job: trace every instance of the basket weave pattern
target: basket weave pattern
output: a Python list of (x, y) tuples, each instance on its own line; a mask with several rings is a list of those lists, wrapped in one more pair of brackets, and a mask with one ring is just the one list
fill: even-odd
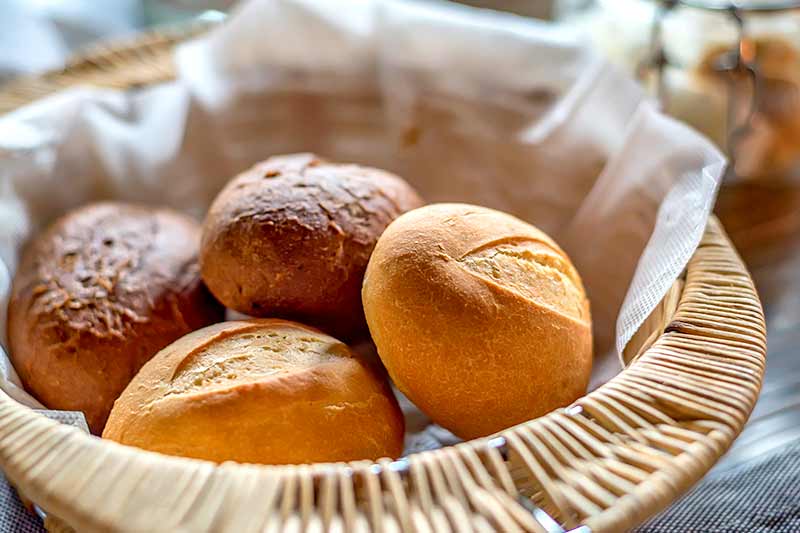
[[(712, 219), (685, 275), (633, 339), (634, 358), (626, 370), (604, 386), (567, 408), (501, 432), (498, 436), (413, 455), (400, 461), (278, 467), (210, 463), (164, 456), (106, 442), (44, 418), (0, 393), (0, 466), (24, 494), (50, 513), (47, 524), (50, 531), (220, 531), (243, 532), (296, 530), (369, 531), (561, 531), (560, 527), (598, 532), (618, 532), (637, 525), (672, 502), (712, 466), (740, 432), (758, 396), (764, 370), (766, 343), (763, 313), (749, 274), (716, 220)], [(199, 30), (196, 26), (185, 32), (151, 35), (140, 41), (98, 51), (58, 72), (36, 79), (20, 80), (0, 94), (0, 113), (75, 83), (121, 88), (168, 80), (173, 75), (169, 52), (175, 42)]]

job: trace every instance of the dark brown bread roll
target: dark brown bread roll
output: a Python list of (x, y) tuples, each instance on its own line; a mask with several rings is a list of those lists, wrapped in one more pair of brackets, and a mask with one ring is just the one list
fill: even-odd
[(251, 316), (288, 318), (313, 325), (347, 341), (367, 332), (360, 297), (361, 284), (368, 260), (378, 238), (389, 223), (402, 213), (421, 205), (422, 201), (412, 188), (399, 177), (380, 170), (353, 165), (329, 163), (308, 153), (270, 158), (233, 179), (215, 199), (204, 224), (200, 258), (203, 279), (213, 294), (226, 306)]
[(192, 219), (171, 210), (135, 206), (118, 203), (99, 203), (76, 210), (63, 217), (31, 242), (23, 257), (14, 281), (8, 312), (8, 335), (11, 359), (25, 387), (49, 408), (83, 411), (93, 433), (100, 434), (115, 400), (140, 368), (161, 349), (188, 332), (223, 319), (223, 309), (206, 290), (200, 278), (197, 257), (200, 229)]

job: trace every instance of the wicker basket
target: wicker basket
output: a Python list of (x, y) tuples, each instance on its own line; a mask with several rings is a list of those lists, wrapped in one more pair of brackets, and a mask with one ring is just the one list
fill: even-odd
[[(749, 274), (716, 220), (712, 219), (685, 273), (629, 345), (630, 366), (611, 381), (569, 407), (509, 429), (492, 438), (480, 439), (396, 461), (280, 467), (212, 463), (162, 456), (106, 442), (49, 420), (0, 393), (0, 466), (16, 486), (48, 513), (47, 525), (53, 531), (227, 531), (236, 532), (292, 530), (379, 531), (544, 531), (618, 532), (633, 527), (671, 503), (701, 477), (726, 450), (745, 424), (758, 395), (764, 370), (766, 342), (762, 309)], [(168, 80), (173, 74), (170, 56), (171, 45), (203, 29), (195, 25), (178, 31), (154, 33), (131, 42), (94, 51), (70, 63), (64, 70), (16, 82), (0, 92), (0, 113), (55, 91), (77, 83), (122, 88)]]

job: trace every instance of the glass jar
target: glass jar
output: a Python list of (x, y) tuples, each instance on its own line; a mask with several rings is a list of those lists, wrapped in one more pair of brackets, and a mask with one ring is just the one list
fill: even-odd
[(731, 157), (734, 172), (731, 179), (744, 180), (800, 182), (800, 0), (652, 0), (599, 0), (594, 11), (570, 18), (570, 22), (582, 25), (611, 59), (629, 69), (651, 87), (668, 113), (692, 125), (716, 142)]

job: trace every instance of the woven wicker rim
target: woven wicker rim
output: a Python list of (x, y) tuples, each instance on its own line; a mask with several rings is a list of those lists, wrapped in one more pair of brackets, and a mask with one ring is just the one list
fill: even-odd
[[(292, 529), (351, 531), (561, 531), (565, 528), (599, 532), (617, 532), (631, 528), (662, 509), (694, 483), (717, 461), (742, 429), (758, 396), (764, 371), (766, 342), (763, 312), (749, 274), (716, 220), (712, 219), (684, 275), (642, 327), (629, 346), (632, 364), (613, 380), (569, 407), (501, 432), (497, 436), (410, 456), (406, 460), (278, 467), (211, 463), (159, 455), (107, 442), (49, 420), (0, 393), (0, 465), (10, 479), (28, 497), (50, 513), (46, 526), (52, 531), (222, 531), (241, 532)], [(0, 90), (0, 114), (75, 83), (125, 89), (172, 79), (171, 46), (205, 28), (195, 25), (175, 30), (150, 33), (133, 41), (96, 49), (70, 63), (64, 70), (18, 81)]]

